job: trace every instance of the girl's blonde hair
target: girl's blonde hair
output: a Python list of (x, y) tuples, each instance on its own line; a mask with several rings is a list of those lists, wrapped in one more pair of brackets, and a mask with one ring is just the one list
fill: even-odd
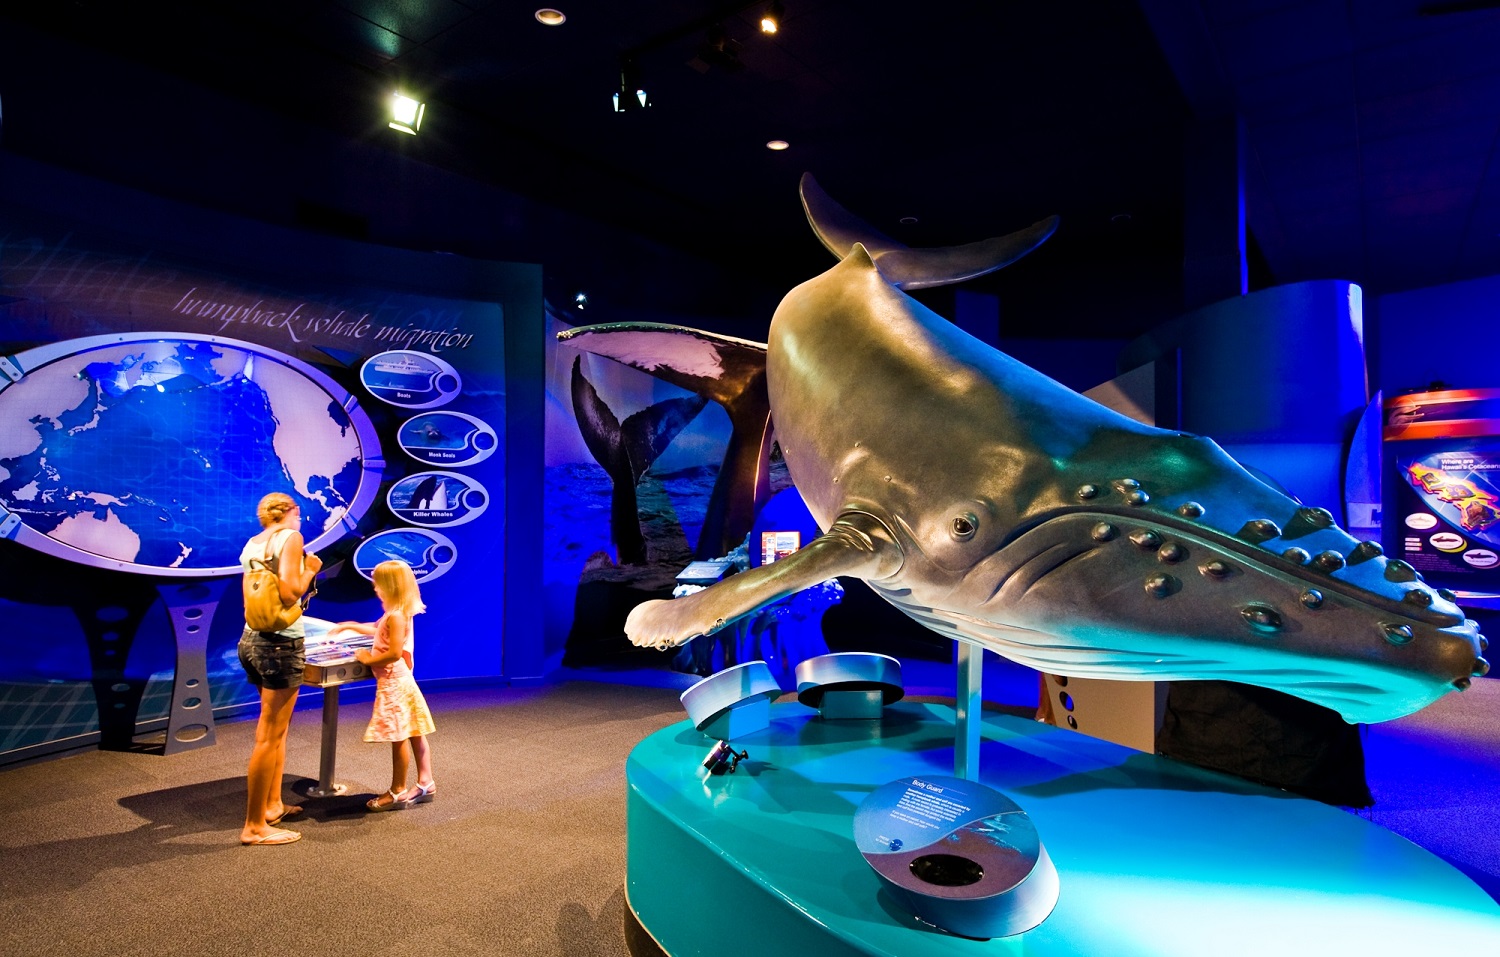
[(257, 509), (257, 516), (260, 523), (263, 528), (279, 522), (285, 514), (298, 507), (290, 495), (283, 492), (274, 492), (266, 495), (259, 502)]
[(424, 612), (426, 608), (421, 598), (418, 584), (411, 568), (407, 563), (399, 560), (388, 560), (380, 563), (373, 569), (372, 576), (373, 583), (379, 586), (393, 606), (409, 617)]

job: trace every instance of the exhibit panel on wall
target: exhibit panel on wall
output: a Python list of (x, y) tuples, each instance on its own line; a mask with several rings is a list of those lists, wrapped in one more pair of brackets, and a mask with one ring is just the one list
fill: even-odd
[[(0, 554), (8, 571), (0, 598), (21, 647), (0, 666), (6, 716), (0, 755), (112, 730), (118, 739), (177, 705), (185, 645), (197, 647), (208, 688), (195, 686), (191, 701), (221, 709), (253, 700), (234, 652), (242, 625), (237, 588), (240, 547), (258, 528), (255, 505), (269, 491), (287, 491), (301, 508), (307, 547), (325, 561), (310, 615), (333, 620), (379, 617), (368, 576), (377, 562), (395, 557), (411, 564), (428, 602), (418, 674), (426, 681), (504, 676), (505, 571), (514, 426), (507, 400), (509, 324), (541, 328), (538, 269), (385, 249), (226, 219), (28, 165), (14, 164), (0, 194), (0, 413), (11, 426), (0, 432)], [(108, 223), (93, 219), (94, 207), (118, 210)]]
[(1456, 591), (1464, 599), (1489, 607), (1500, 600), (1500, 389), (1423, 391), (1395, 396), (1385, 402), (1384, 442), (1390, 471), (1385, 480), (1390, 486), (1386, 546), (1433, 582)]

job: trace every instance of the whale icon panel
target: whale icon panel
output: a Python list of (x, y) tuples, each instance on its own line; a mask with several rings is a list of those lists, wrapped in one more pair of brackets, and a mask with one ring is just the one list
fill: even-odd
[(462, 391), (462, 379), (457, 370), (444, 360), (428, 354), (405, 350), (395, 350), (374, 355), (361, 366), (360, 374), (361, 382), (372, 395), (388, 404), (415, 409), (431, 408), (446, 404)]

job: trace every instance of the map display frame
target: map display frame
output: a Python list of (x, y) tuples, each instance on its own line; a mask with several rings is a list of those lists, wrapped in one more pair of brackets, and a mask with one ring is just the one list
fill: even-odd
[[(250, 362), (267, 362), (290, 371), (315, 388), (317, 395), (342, 411), (357, 452), (347, 463), (359, 466), (352, 493), (344, 497), (345, 504), (330, 508), (324, 526), (304, 529), (308, 551), (316, 551), (354, 532), (358, 521), (376, 501), (385, 465), (381, 443), (373, 422), (354, 395), (312, 364), (257, 343), (226, 337), (171, 331), (110, 334), (69, 339), (43, 345), (0, 359), (0, 410), (4, 409), (7, 391), (54, 364), (71, 358), (79, 361), (81, 370), (72, 376), (80, 379), (94, 367), (86, 365), (88, 353), (111, 348), (168, 344), (227, 350), (248, 355)], [(71, 562), (99, 568), (167, 578), (213, 578), (241, 573), (237, 557), (232, 563), (192, 566), (153, 563), (124, 559), (84, 548), (30, 526), (13, 507), (16, 501), (0, 498), (0, 535), (26, 547)], [(123, 380), (124, 372), (118, 372), (114, 382), (102, 381), (96, 387), (114, 398), (140, 386)], [(271, 491), (286, 490), (310, 499), (310, 493), (296, 488), (288, 480), (279, 486), (254, 489), (255, 498)], [(253, 511), (232, 517), (247, 538), (255, 531)], [(153, 382), (159, 392), (167, 390), (167, 383)], [(94, 395), (102, 408), (101, 392)], [(73, 496), (93, 494), (74, 491)]]

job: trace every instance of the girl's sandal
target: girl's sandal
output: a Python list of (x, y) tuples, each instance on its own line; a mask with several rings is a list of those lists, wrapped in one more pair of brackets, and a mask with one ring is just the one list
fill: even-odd
[[(386, 794), (366, 802), (367, 810), (374, 812), (382, 812), (403, 810), (411, 807), (411, 802), (403, 800), (398, 792), (390, 789)], [(390, 797), (389, 803), (381, 803), (382, 798)]]
[(409, 806), (431, 802), (435, 799), (436, 784), (433, 782), (424, 786), (419, 783), (409, 792), (410, 796), (405, 799), (405, 803)]

